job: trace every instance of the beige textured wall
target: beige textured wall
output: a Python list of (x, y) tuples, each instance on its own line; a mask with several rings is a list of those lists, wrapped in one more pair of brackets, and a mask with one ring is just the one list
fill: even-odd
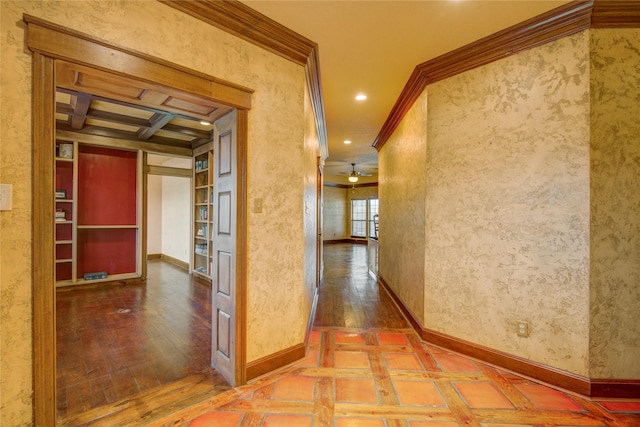
[[(492, 348), (581, 375), (588, 375), (589, 233), (589, 32), (582, 32), (445, 80), (429, 87), (427, 163), (425, 327)], [(531, 334), (528, 338), (517, 337), (516, 320), (529, 321)]]
[[(130, 48), (254, 89), (253, 106), (249, 116), (249, 197), (263, 197), (264, 213), (249, 215), (249, 238), (250, 260), (248, 302), (248, 361), (299, 343), (307, 320), (308, 294), (304, 281), (305, 246), (303, 212), (304, 187), (292, 188), (290, 183), (302, 180), (307, 173), (305, 159), (305, 77), (304, 68), (154, 1), (76, 1), (0, 2), (2, 24), (0, 73), (2, 81), (0, 163), (0, 181), (14, 185), (13, 211), (0, 213), (2, 245), (0, 249), (0, 293), (2, 304), (0, 313), (0, 424), (10, 426), (28, 425), (32, 422), (31, 269), (31, 56), (24, 48), (24, 30), (21, 23), (24, 12)], [(286, 159), (287, 168), (282, 168), (282, 159)]]
[(590, 354), (591, 378), (640, 378), (640, 29), (604, 29), (591, 31), (591, 289), (591, 339)]
[(347, 225), (347, 198), (346, 194), (348, 190), (335, 187), (323, 186), (323, 240), (334, 240), (345, 239), (349, 237)]
[[(588, 375), (589, 323), (589, 32), (584, 32), (430, 85), (404, 120), (402, 125), (380, 152), (381, 185), (380, 272), (426, 328), (581, 375)], [(529, 321), (532, 335), (525, 339), (516, 335), (516, 320)], [(424, 293), (424, 309), (416, 304)]]
[(425, 274), (425, 195), (427, 190), (425, 176), (427, 133), (427, 97), (424, 93), (413, 106), (390, 139), (379, 152), (379, 181), (378, 194), (380, 202), (379, 213), (379, 274), (403, 301), (416, 319), (424, 324)]

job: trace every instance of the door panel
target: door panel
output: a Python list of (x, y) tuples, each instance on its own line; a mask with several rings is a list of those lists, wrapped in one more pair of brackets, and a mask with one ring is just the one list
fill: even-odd
[(237, 258), (236, 246), (237, 214), (236, 210), (237, 184), (236, 113), (235, 111), (214, 122), (214, 169), (213, 198), (214, 202), (213, 211), (214, 225), (212, 271), (213, 300), (212, 351), (212, 365), (232, 386), (236, 385), (235, 361), (236, 357), (236, 279), (235, 275)]

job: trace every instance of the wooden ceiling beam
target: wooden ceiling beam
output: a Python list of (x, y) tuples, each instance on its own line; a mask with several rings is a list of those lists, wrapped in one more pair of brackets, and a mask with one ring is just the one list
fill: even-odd
[(157, 131), (162, 130), (164, 126), (168, 124), (175, 116), (169, 113), (155, 113), (149, 120), (151, 126), (146, 127), (142, 127), (138, 130), (137, 134), (138, 140), (147, 140), (153, 136)]
[(87, 117), (87, 113), (90, 107), (92, 100), (92, 96), (88, 94), (84, 93), (77, 93), (71, 100), (71, 104), (73, 111), (70, 117), (71, 127), (74, 129), (82, 129), (85, 123)]
[[(82, 129), (78, 130), (72, 128), (65, 123), (58, 121), (56, 128), (63, 131), (75, 132), (81, 134), (87, 134), (99, 136), (107, 138), (112, 138), (121, 140), (136, 141), (140, 142), (135, 132), (126, 131), (91, 125), (87, 125)], [(152, 136), (145, 141), (147, 142), (171, 147), (190, 148), (191, 146), (191, 141), (184, 141), (156, 136)]]

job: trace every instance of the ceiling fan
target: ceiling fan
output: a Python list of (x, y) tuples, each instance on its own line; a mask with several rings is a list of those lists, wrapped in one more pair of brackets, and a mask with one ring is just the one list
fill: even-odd
[(353, 183), (357, 182), (360, 176), (371, 176), (371, 174), (355, 171), (355, 163), (351, 163), (352, 167), (352, 171), (348, 174), (348, 180)]

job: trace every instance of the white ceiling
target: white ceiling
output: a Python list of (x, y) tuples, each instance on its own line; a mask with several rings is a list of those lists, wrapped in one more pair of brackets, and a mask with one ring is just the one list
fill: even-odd
[[(401, 1), (341, 0), (336, 1), (308, 0), (241, 0), (248, 6), (318, 44), (320, 59), (320, 68), (329, 150), (324, 176), (326, 181), (347, 184), (346, 174), (351, 170), (351, 163), (356, 163), (356, 170), (376, 174), (368, 179), (362, 177), (360, 182), (377, 181), (377, 153), (372, 144), (414, 68), (419, 64), (566, 3), (567, 0), (426, 0)], [(360, 92), (366, 93), (369, 99), (359, 103), (353, 98)], [(342, 143), (346, 139), (353, 141), (349, 146)]]

